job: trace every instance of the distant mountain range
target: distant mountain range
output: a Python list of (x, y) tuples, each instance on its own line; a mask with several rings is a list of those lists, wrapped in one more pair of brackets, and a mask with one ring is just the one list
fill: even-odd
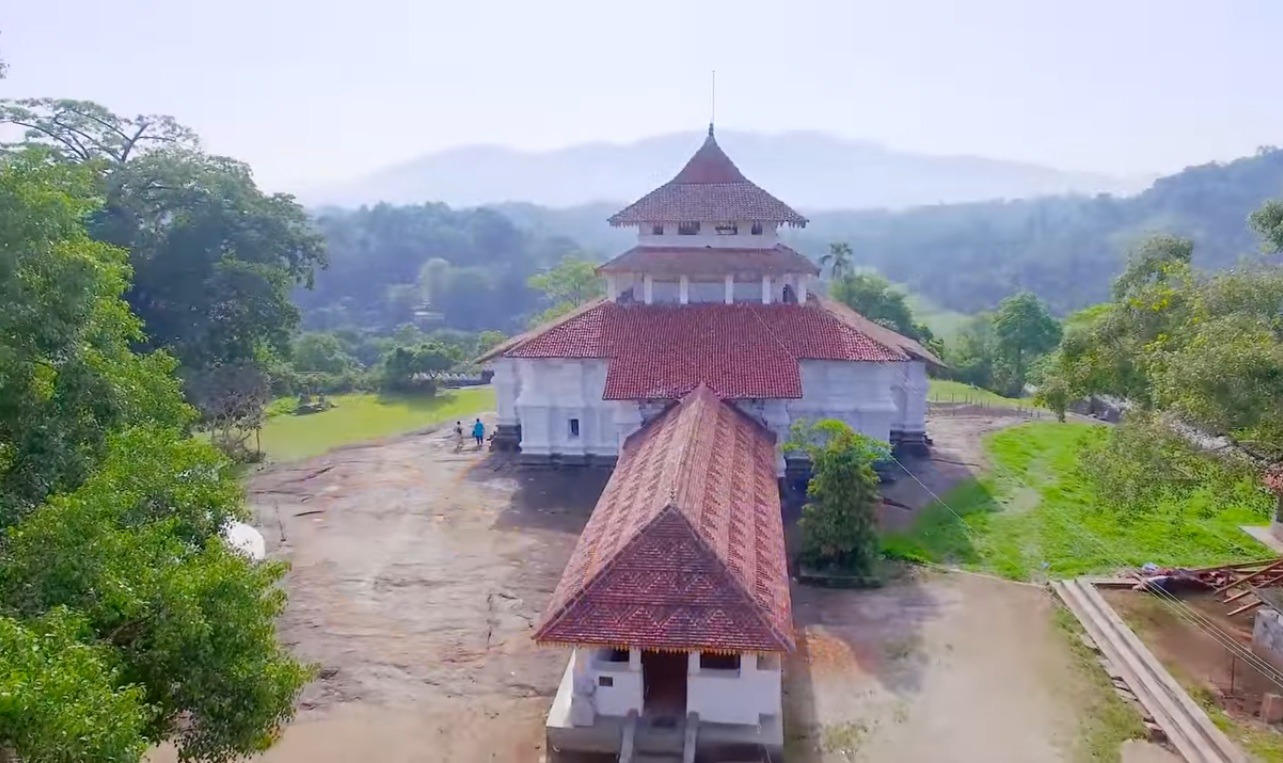
[[(800, 210), (887, 208), (1073, 193), (1128, 193), (1143, 189), (1152, 178), (1123, 178), (1100, 174), (1069, 172), (1043, 166), (969, 156), (934, 156), (898, 151), (871, 142), (845, 139), (817, 132), (792, 132), (772, 135), (728, 130), (717, 133), (721, 145), (751, 180)], [(551, 207), (567, 207), (593, 202), (628, 203), (671, 178), (701, 143), (703, 134), (692, 132), (663, 135), (625, 144), (590, 143), (544, 152), (525, 152), (497, 146), (470, 146), (430, 154), (346, 183), (299, 193), (302, 201), (312, 206), (356, 206), (381, 202), (407, 205), (439, 200), (458, 208), (516, 201)]]

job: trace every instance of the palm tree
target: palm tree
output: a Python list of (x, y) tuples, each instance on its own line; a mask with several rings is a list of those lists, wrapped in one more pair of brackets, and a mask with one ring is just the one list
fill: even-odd
[(853, 250), (847, 242), (836, 242), (830, 244), (828, 253), (822, 256), (819, 261), (822, 268), (828, 266), (830, 273), (830, 277), (834, 280), (840, 280), (852, 271), (852, 262)]

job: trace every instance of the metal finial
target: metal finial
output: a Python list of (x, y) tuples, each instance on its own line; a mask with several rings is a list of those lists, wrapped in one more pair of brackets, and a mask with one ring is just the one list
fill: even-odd
[(711, 80), (711, 94), (710, 117), (710, 121), (708, 134), (710, 138), (714, 135), (715, 110), (716, 102), (716, 73), (713, 69)]

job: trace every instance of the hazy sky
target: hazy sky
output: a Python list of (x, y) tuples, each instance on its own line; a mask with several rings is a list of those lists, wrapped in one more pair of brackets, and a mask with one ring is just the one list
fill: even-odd
[(92, 98), (120, 112), (167, 112), (201, 132), (209, 149), (250, 161), (265, 187), (287, 190), (344, 179), (433, 150), (483, 141), (536, 150), (592, 140), (620, 141), (703, 126), (709, 117), (709, 70), (717, 69), (717, 124), (761, 131), (813, 129), (927, 153), (966, 153), (1118, 174), (1147, 173), (1251, 153), (1260, 144), (1283, 144), (1283, 92), (1280, 87), (1283, 0), (766, 0), (612, 2), (608, 0), (425, 0), (8, 0), (0, 5), (0, 54), (11, 66), (0, 95)]

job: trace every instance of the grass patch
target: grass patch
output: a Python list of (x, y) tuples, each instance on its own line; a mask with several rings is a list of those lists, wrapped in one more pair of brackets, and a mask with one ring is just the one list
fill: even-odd
[(1077, 679), (1074, 696), (1082, 711), (1076, 714), (1079, 726), (1072, 752), (1073, 759), (1079, 761), (1119, 761), (1121, 744), (1129, 740), (1146, 738), (1146, 729), (1138, 710), (1120, 697), (1114, 689), (1108, 674), (1101, 668), (1096, 653), (1083, 642), (1084, 629), (1065, 607), (1056, 607), (1053, 611), (1054, 624), (1065, 638)]
[(970, 404), (997, 407), (1021, 407), (1030, 408), (1034, 407), (1031, 400), (1005, 397), (994, 392), (957, 381), (938, 379), (929, 379), (928, 398), (929, 402)]
[(884, 537), (884, 547), (889, 555), (914, 561), (956, 565), (1020, 580), (1070, 577), (1152, 562), (1165, 565), (1205, 566), (1270, 555), (1269, 551), (1239, 530), (1240, 525), (1258, 523), (1261, 515), (1249, 506), (1237, 506), (1206, 516), (1177, 501), (1160, 505), (1157, 510), (1131, 519), (1100, 509), (1076, 472), (1078, 452), (1088, 441), (1108, 434), (1103, 426), (1077, 423), (1031, 422), (990, 434), (983, 443), (995, 468), (978, 479), (965, 482), (922, 511), (913, 529)]
[(262, 431), (262, 445), (269, 458), (280, 461), (298, 460), (322, 454), (340, 446), (412, 431), (443, 422), (472, 416), (495, 408), (495, 392), (490, 386), (441, 391), (434, 397), (368, 394), (347, 394), (330, 397), (337, 407), (324, 412), (306, 415), (294, 415), (280, 411), (293, 409), (293, 405), (274, 407)]

